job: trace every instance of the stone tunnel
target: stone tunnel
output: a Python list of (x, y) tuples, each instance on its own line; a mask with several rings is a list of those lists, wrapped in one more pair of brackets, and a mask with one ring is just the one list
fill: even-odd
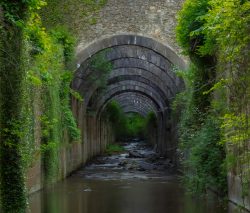
[[(173, 49), (151, 38), (139, 35), (127, 34), (120, 34), (107, 37), (94, 42), (82, 50), (78, 55), (78, 66), (72, 84), (72, 88), (80, 93), (84, 100), (82, 103), (74, 98), (72, 102), (73, 111), (83, 134), (86, 147), (83, 148), (89, 158), (103, 151), (106, 145), (114, 140), (112, 128), (108, 122), (103, 118), (103, 114), (108, 103), (114, 100), (117, 101), (125, 113), (133, 112), (145, 116), (150, 112), (154, 113), (157, 119), (157, 129), (153, 143), (157, 151), (175, 161), (176, 143), (176, 124), (175, 120), (171, 115), (171, 104), (175, 96), (184, 89), (184, 82), (175, 73), (176, 67), (185, 69), (186, 65), (183, 59), (176, 54)], [(90, 59), (104, 50), (106, 59), (113, 65), (111, 73), (109, 73), (105, 90), (100, 92), (98, 84), (87, 84), (88, 80), (91, 76)]]
[[(176, 123), (171, 114), (171, 104), (175, 95), (184, 89), (184, 82), (173, 73), (176, 67), (183, 69), (187, 68), (187, 62), (183, 56), (180, 56), (180, 49), (176, 43), (175, 35), (175, 31), (177, 11), (180, 10), (183, 0), (139, 0), (135, 1), (131, 0), (109, 0), (105, 6), (101, 9), (96, 20), (96, 24), (88, 26), (83, 23), (82, 33), (79, 37), (79, 43), (77, 47), (77, 68), (72, 84), (72, 88), (80, 93), (84, 99), (83, 104), (73, 98), (72, 103), (72, 108), (83, 136), (83, 143), (82, 148), (84, 161), (104, 149), (105, 145), (113, 140), (112, 128), (101, 118), (108, 103), (114, 100), (118, 102), (125, 112), (135, 112), (144, 116), (149, 112), (153, 111), (157, 118), (158, 127), (154, 143), (160, 153), (166, 155), (174, 160), (175, 156), (176, 142)], [(108, 78), (106, 91), (100, 93), (98, 86), (94, 85), (89, 85), (86, 83), (91, 76), (91, 71), (89, 68), (89, 60), (100, 52), (106, 50), (106, 57), (113, 65), (113, 69)]]
[[(157, 128), (153, 130), (151, 139), (156, 151), (172, 160), (172, 162), (177, 163), (177, 118), (173, 115), (171, 107), (175, 96), (186, 88), (182, 79), (176, 74), (175, 69), (185, 70), (188, 66), (188, 60), (182, 55), (175, 38), (176, 16), (185, 0), (108, 0), (106, 4), (92, 17), (95, 23), (91, 24), (85, 23), (86, 19), (79, 18), (76, 23), (72, 23), (72, 28), (80, 28), (76, 52), (76, 68), (71, 85), (72, 89), (76, 91), (83, 97), (83, 101), (71, 96), (71, 107), (81, 133), (81, 141), (74, 143), (69, 142), (69, 135), (63, 131), (63, 141), (58, 153), (58, 180), (65, 178), (78, 169), (90, 159), (104, 151), (107, 144), (114, 142), (115, 138), (111, 124), (104, 119), (105, 109), (111, 101), (117, 101), (125, 113), (137, 113), (145, 117), (152, 111), (157, 119)], [(90, 60), (101, 52), (105, 52), (105, 57), (112, 65), (112, 70), (108, 77), (105, 90), (101, 91), (100, 86), (87, 83), (93, 74), (90, 65)], [(27, 172), (27, 191), (31, 194), (45, 187), (43, 161), (39, 152), (36, 161)], [(242, 199), (240, 180), (236, 173), (229, 173), (228, 177), (229, 189), (229, 198), (235, 203), (243, 204)], [(35, 141), (37, 148), (42, 144), (40, 120), (35, 124)], [(40, 116), (39, 107), (34, 107), (35, 114)], [(34, 105), (38, 105), (39, 100)], [(247, 204), (249, 209), (249, 201)]]
[[(101, 8), (96, 18), (96, 23), (92, 25), (87, 25), (84, 20), (79, 19), (77, 26), (81, 28), (81, 33), (78, 38), (78, 44), (76, 50), (76, 69), (72, 83), (72, 88), (80, 93), (84, 100), (83, 102), (72, 97), (71, 103), (74, 116), (81, 131), (82, 139), (81, 143), (71, 143), (66, 146), (61, 148), (59, 152), (60, 172), (60, 178), (66, 177), (85, 163), (92, 157), (103, 151), (108, 143), (114, 141), (114, 135), (112, 131), (112, 127), (102, 118), (107, 104), (113, 100), (117, 101), (121, 106), (125, 112), (135, 112), (140, 114), (146, 116), (148, 112), (154, 112), (157, 118), (158, 127), (152, 135), (154, 143), (157, 147), (157, 151), (175, 160), (176, 140), (176, 122), (171, 115), (171, 104), (176, 94), (184, 89), (184, 84), (182, 80), (175, 75), (174, 70), (177, 67), (183, 69), (187, 68), (187, 60), (181, 54), (175, 38), (176, 14), (180, 10), (183, 0), (109, 0), (105, 6)], [(89, 60), (102, 51), (106, 51), (106, 57), (113, 65), (113, 69), (108, 77), (106, 90), (100, 94), (97, 84), (86, 84), (92, 73), (89, 67)], [(41, 162), (39, 161), (28, 171), (28, 191), (31, 193), (43, 188)], [(67, 134), (64, 139), (67, 141)]]

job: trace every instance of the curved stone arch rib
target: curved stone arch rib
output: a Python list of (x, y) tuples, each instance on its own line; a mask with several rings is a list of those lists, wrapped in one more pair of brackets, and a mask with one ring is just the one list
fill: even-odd
[(125, 109), (124, 112), (126, 114), (134, 113), (138, 113), (140, 115), (145, 118), (147, 117), (147, 114), (146, 113), (139, 110), (127, 109)]
[[(130, 62), (126, 62), (127, 68), (131, 68), (131, 65), (135, 64), (137, 64), (132, 67), (137, 68), (140, 68), (145, 62), (146, 66), (142, 68), (145, 68), (143, 69), (155, 70), (157, 69), (166, 74), (170, 80), (171, 84), (171, 86), (175, 87), (176, 90), (178, 90), (178, 85), (181, 80), (168, 70), (166, 70), (163, 68), (149, 61), (141, 59), (142, 58), (132, 57), (122, 57), (120, 58), (116, 58), (112, 60), (109, 60), (114, 66), (115, 69), (119, 67), (116, 67), (117, 61), (124, 61), (128, 60)], [(89, 72), (86, 72), (86, 76), (82, 77), (83, 82), (84, 80), (89, 78), (91, 74), (91, 73), (90, 69)], [(118, 68), (125, 68), (125, 65), (123, 64)], [(78, 78), (79, 78), (77, 75), (75, 76)], [(139, 67), (138, 66), (139, 64)], [(87, 69), (88, 71), (88, 68)]]
[(107, 52), (107, 56), (108, 60), (112, 60), (116, 58), (128, 58), (136, 56), (141, 59), (152, 63), (167, 70), (168, 69), (172, 68), (172, 64), (173, 65), (169, 60), (169, 59), (162, 56), (162, 55), (155, 51), (146, 47), (133, 45), (118, 45), (120, 46), (115, 46), (109, 49), (111, 49), (111, 50)]
[[(94, 91), (96, 91), (98, 87), (96, 85), (92, 85), (92, 86), (89, 90), (85, 95), (86, 95), (85, 98), (85, 102), (87, 106), (89, 101), (89, 100), (92, 95), (93, 95)], [(151, 71), (147, 70), (148, 67), (146, 66), (143, 68), (139, 66), (133, 66), (132, 64), (132, 66), (133, 67), (129, 67), (127, 68), (130, 69), (138, 69), (143, 70), (149, 72)], [(164, 71), (163, 73), (158, 69), (159, 70), (154, 71), (157, 73), (161, 73), (164, 74), (162, 75), (164, 76), (159, 76), (163, 79), (165, 79), (164, 75), (165, 76)], [(127, 67), (122, 67), (123, 66), (114, 68), (115, 69), (126, 69)], [(84, 90), (82, 88), (78, 88), (79, 91), (80, 91)], [(170, 87), (170, 85), (169, 87), (166, 81), (166, 85), (169, 89)], [(130, 66), (131, 66), (131, 63), (127, 61), (128, 65), (130, 63)], [(83, 96), (84, 95), (83, 92), (80, 92)], [(154, 69), (153, 67), (152, 69)], [(76, 89), (77, 91), (77, 88)]]
[(114, 93), (112, 92), (115, 91), (127, 89), (139, 90), (143, 91), (149, 95), (160, 103), (161, 108), (163, 108), (170, 105), (169, 104), (167, 98), (161, 93), (160, 95), (160, 91), (155, 90), (151, 85), (148, 85), (137, 81), (133, 81), (132, 80), (128, 81), (123, 81), (120, 83), (113, 84), (108, 87), (105, 94), (102, 94), (102, 97), (95, 100), (94, 105), (95, 106), (98, 108), (98, 103), (109, 96), (110, 93)]
[[(131, 112), (132, 111), (138, 111), (140, 110), (146, 116), (149, 112), (153, 112), (156, 116), (158, 121), (161, 121), (163, 116), (161, 112), (160, 114), (153, 102), (147, 97), (142, 94), (138, 94), (138, 93), (135, 94), (130, 92), (130, 94), (124, 93), (117, 95), (113, 97), (108, 101), (107, 101), (103, 107), (101, 113), (100, 111), (100, 116), (106, 107), (108, 103), (114, 100), (117, 101), (123, 110), (129, 108)], [(130, 97), (131, 94), (133, 94), (133, 96), (137, 96), (135, 98), (139, 98), (136, 100), (141, 100), (139, 101), (144, 102), (144, 104), (138, 105), (140, 106), (134, 104), (136, 103), (129, 102), (126, 100), (123, 99), (129, 97)], [(131, 101), (131, 99), (134, 99), (134, 97), (129, 100)]]
[(78, 48), (80, 49), (77, 54), (77, 63), (80, 64), (101, 50), (104, 49), (110, 48), (114, 46), (123, 45), (135, 45), (148, 48), (149, 49), (151, 49), (166, 58), (173, 64), (181, 68), (182, 69), (186, 69), (187, 67), (187, 62), (184, 61), (184, 59), (177, 55), (173, 49), (167, 44), (163, 44), (160, 42), (155, 40), (155, 39), (144, 36), (132, 34), (119, 34), (111, 36), (105, 37), (104, 37), (98, 40), (99, 41), (94, 41), (86, 47)]
[(141, 108), (137, 108), (133, 106), (129, 105), (125, 105), (123, 106), (122, 107), (123, 111), (125, 114), (127, 110), (131, 111), (132, 112), (141, 112), (141, 114), (144, 114), (142, 115), (147, 116), (150, 111), (151, 113), (151, 110), (147, 108), (143, 107)]
[(157, 111), (157, 109), (153, 102), (148, 98), (144, 96), (136, 94), (130, 93), (132, 94), (124, 94), (124, 93), (121, 95), (119, 95), (115, 97), (114, 97), (113, 101), (114, 100), (121, 104), (126, 103), (126, 104), (137, 105), (141, 105), (149, 107), (152, 111)]
[[(112, 78), (121, 75), (135, 75), (146, 76), (148, 80), (149, 79), (152, 80), (153, 78), (153, 82), (159, 82), (159, 83), (163, 89), (164, 87), (165, 86), (173, 95), (173, 92), (171, 88), (164, 82), (163, 78), (160, 78), (159, 75), (155, 74), (152, 70), (152, 72), (148, 70), (140, 68), (115, 68), (110, 75), (109, 78)], [(144, 73), (142, 75), (142, 72), (146, 72)], [(146, 75), (144, 74), (147, 73)]]
[(142, 99), (139, 97), (131, 97), (131, 99), (130, 100), (125, 98), (126, 97), (124, 97), (118, 98), (113, 99), (118, 102), (121, 107), (122, 108), (130, 106), (131, 107), (135, 109), (143, 109), (147, 111), (145, 112), (151, 112), (149, 111), (157, 112), (157, 109), (153, 108), (155, 107), (153, 106), (149, 103), (143, 99)]
[(150, 109), (152, 108), (142, 107), (137, 107), (132, 105), (126, 104), (128, 105), (121, 105), (122, 108), (125, 113), (125, 111), (124, 110), (129, 108), (131, 110), (136, 110), (134, 111), (139, 110), (140, 110), (140, 111), (145, 113), (146, 115), (153, 110)]
[(165, 71), (159, 67), (154, 64), (144, 60), (138, 58), (132, 57), (128, 58), (121, 58), (113, 60), (112, 62), (114, 66), (114, 69), (121, 68), (136, 68), (144, 70), (158, 70), (160, 74), (161, 73), (162, 73), (161, 76), (165, 74), (170, 80), (169, 85), (171, 82), (171, 86), (173, 86), (177, 91), (178, 89), (178, 85), (175, 83), (180, 81), (176, 78), (171, 77), (167, 71)]
[(173, 97), (173, 93), (169, 94), (170, 90), (164, 90), (156, 83), (158, 82), (153, 82), (150, 80), (141, 76), (137, 76), (133, 75), (134, 76), (126, 75), (125, 75), (121, 78), (117, 77), (109, 79), (108, 84), (108, 86), (115, 84), (119, 84), (120, 82), (127, 81), (134, 81), (142, 83), (147, 85), (153, 88), (157, 91), (158, 91), (160, 95), (164, 98), (163, 100), (167, 99), (167, 100), (172, 97)]
[[(151, 49), (146, 48), (144, 47), (140, 47), (133, 45), (122, 45), (120, 46), (115, 46), (109, 49), (111, 50), (107, 52), (106, 56), (108, 61), (113, 61), (117, 59), (126, 58), (136, 58), (151, 63), (165, 71), (171, 78), (175, 77), (174, 73), (169, 71), (172, 70), (173, 65), (169, 60)], [(88, 66), (88, 61), (91, 59), (86, 59), (88, 60), (83, 63), (86, 71), (85, 73), (86, 77), (91, 73), (91, 71)]]
[(114, 97), (119, 95), (123, 93), (137, 93), (145, 96), (151, 100), (152, 100), (157, 109), (158, 114), (162, 116), (163, 116), (163, 113), (164, 109), (161, 105), (161, 103), (160, 103), (148, 94), (143, 91), (137, 90), (130, 88), (128, 88), (124, 90), (118, 90), (113, 93), (102, 103), (98, 109), (97, 113), (97, 117), (99, 118), (102, 112), (106, 106), (113, 98)]
[(129, 108), (124, 108), (124, 113), (126, 114), (133, 113), (137, 113), (143, 117), (146, 118), (148, 113), (147, 114), (144, 110)]
[(143, 105), (147, 105), (149, 106), (155, 111), (157, 111), (157, 107), (153, 101), (146, 96), (141, 94), (129, 93), (122, 93), (122, 94), (115, 96), (113, 100), (117, 101), (121, 103), (125, 100), (126, 101), (129, 103), (136, 101), (137, 102), (145, 104)]
[[(146, 96), (142, 94), (127, 92), (128, 93), (123, 93), (115, 96), (111, 99), (109, 100), (111, 101), (113, 100), (118, 102), (122, 108), (125, 104), (128, 105), (133, 106), (135, 109), (137, 106), (138, 105), (134, 105), (134, 100), (139, 101), (142, 105), (139, 106), (146, 106), (148, 110), (155, 112), (153, 113), (157, 114), (157, 107), (153, 101)], [(108, 105), (108, 102), (107, 103)]]

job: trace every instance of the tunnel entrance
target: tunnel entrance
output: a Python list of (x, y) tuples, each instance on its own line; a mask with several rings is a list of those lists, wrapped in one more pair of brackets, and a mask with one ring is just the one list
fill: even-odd
[[(148, 141), (151, 145), (155, 145), (157, 140), (157, 134), (158, 130), (157, 123), (157, 119), (153, 111), (146, 113), (142, 111), (140, 112), (142, 113), (133, 111), (130, 104), (124, 106), (119, 104), (117, 101), (112, 101), (108, 103), (102, 116), (102, 120), (105, 120), (111, 124), (114, 133), (115, 141), (121, 142), (134, 141), (139, 141), (144, 140)], [(139, 111), (139, 108), (136, 109)]]
[(176, 124), (175, 120), (171, 115), (171, 104), (175, 96), (184, 89), (184, 82), (176, 75), (174, 71), (176, 67), (185, 68), (185, 63), (171, 48), (151, 38), (137, 35), (115, 35), (98, 41), (91, 44), (78, 54), (78, 68), (75, 74), (72, 84), (72, 88), (80, 93), (84, 100), (83, 104), (73, 97), (72, 101), (73, 111), (83, 132), (84, 140), (86, 144), (84, 148), (92, 156), (102, 151), (107, 144), (115, 140), (116, 137), (115, 132), (119, 128), (124, 131), (123, 124), (117, 121), (118, 117), (114, 116), (112, 124), (107, 118), (107, 113), (110, 107), (114, 102), (118, 104), (123, 112), (129, 117), (137, 115), (143, 118), (153, 119), (152, 126), (148, 127), (148, 140), (155, 145), (158, 152), (174, 160), (176, 147)]

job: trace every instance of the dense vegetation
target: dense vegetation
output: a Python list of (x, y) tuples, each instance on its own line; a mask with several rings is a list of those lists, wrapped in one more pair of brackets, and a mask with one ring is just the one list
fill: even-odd
[(107, 55), (109, 51), (109, 49), (106, 49), (99, 52), (90, 58), (89, 62), (89, 66), (90, 72), (88, 77), (85, 83), (86, 88), (87, 88), (94, 84), (99, 90), (103, 91), (107, 87), (107, 83), (108, 77), (111, 72), (113, 69), (113, 63), (108, 60), (107, 59)]
[(105, 151), (108, 155), (113, 155), (111, 154), (123, 152), (125, 151), (125, 148), (122, 146), (118, 144), (108, 144)]
[[(105, 0), (96, 1), (92, 0), (52, 0), (47, 2), (43, 0), (0, 0), (0, 7), (0, 149), (0, 187), (1, 211), (5, 212), (22, 213), (26, 212), (27, 202), (25, 183), (25, 175), (28, 169), (41, 157), (45, 184), (49, 184), (60, 178), (58, 150), (62, 147), (81, 140), (81, 135), (76, 122), (70, 109), (70, 95), (83, 102), (81, 95), (70, 89), (74, 60), (74, 49), (77, 37), (83, 29), (96, 22), (98, 10), (105, 4)], [(188, 71), (177, 70), (176, 73), (184, 78), (186, 82), (186, 91), (178, 95), (173, 104), (175, 110), (182, 109), (179, 126), (180, 148), (183, 155), (182, 164), (185, 171), (184, 181), (192, 192), (204, 192), (208, 189), (214, 190), (225, 196), (227, 187), (226, 177), (228, 171), (240, 178), (242, 187), (242, 198), (248, 196), (250, 184), (250, 156), (249, 145), (250, 135), (249, 120), (250, 98), (250, 50), (250, 0), (186, 0), (182, 9), (179, 14), (177, 30), (177, 39), (185, 54), (190, 57), (191, 63)], [(116, 102), (110, 102), (106, 108), (105, 119), (112, 123), (117, 140), (138, 137), (156, 140), (157, 135), (152, 135), (152, 131), (157, 133), (157, 119), (153, 111), (145, 118), (137, 114), (126, 115)], [(112, 69), (112, 64), (105, 60), (105, 52), (100, 52), (89, 60), (92, 77), (87, 85), (94, 84), (103, 91), (107, 83), (107, 76)], [(120, 148), (112, 146), (107, 149), (112, 151)]]
[(250, 2), (246, 0), (241, 1), (237, 0), (228, 0), (224, 1), (216, 0), (186, 0), (179, 14), (177, 30), (177, 39), (183, 50), (191, 59), (191, 64), (188, 72), (177, 71), (186, 81), (187, 89), (183, 94), (179, 94), (174, 104), (175, 109), (182, 106), (183, 110), (179, 127), (180, 141), (180, 147), (184, 155), (183, 161), (183, 165), (187, 173), (185, 179), (191, 191), (196, 192), (205, 191), (208, 187), (218, 191), (222, 194), (226, 194), (226, 170), (230, 171), (241, 178), (242, 190), (242, 198), (244, 198), (249, 190), (250, 175), (249, 168), (250, 164), (249, 145), (250, 132), (249, 123), (250, 95), (250, 66), (249, 62), (250, 26)]
[(104, 113), (107, 120), (112, 123), (116, 139), (117, 140), (121, 140), (135, 138), (139, 138), (144, 139), (149, 137), (148, 133), (152, 127), (153, 125), (156, 129), (156, 118), (154, 113), (153, 112), (148, 114), (147, 117), (143, 117), (137, 113), (133, 113), (125, 114), (123, 110), (117, 102), (113, 101), (107, 105), (105, 113)]
[(97, 20), (100, 18), (98, 14), (99, 10), (106, 4), (107, 0), (97, 0), (99, 1), (93, 0), (49, 0), (46, 7), (41, 8), (39, 12), (41, 16), (43, 22), (47, 29), (53, 29), (56, 27), (61, 26), (65, 27), (77, 37), (83, 32), (91, 25), (96, 24)]
[[(47, 184), (53, 182), (60, 177), (58, 149), (65, 145), (62, 141), (74, 142), (79, 141), (81, 136), (70, 108), (70, 94), (82, 101), (80, 95), (70, 89), (70, 84), (72, 77), (72, 72), (75, 68), (72, 64), (76, 39), (69, 32), (69, 22), (59, 26), (60, 19), (54, 19), (56, 14), (54, 12), (61, 10), (62, 1), (49, 1), (37, 0), (16, 1), (2, 0), (0, 3), (0, 68), (0, 89), (1, 93), (0, 102), (0, 165), (1, 163), (0, 174), (1, 210), (4, 212), (26, 212), (26, 204), (27, 206), (25, 183), (25, 175), (30, 167), (41, 157), (43, 166), (44, 180)], [(80, 1), (89, 7), (84, 7), (85, 12), (97, 11), (105, 2), (101, 1), (97, 3), (94, 1)], [(50, 13), (45, 13), (51, 9), (56, 10)], [(47, 5), (46, 10), (40, 10)], [(68, 20), (64, 13), (60, 13), (65, 17)]]

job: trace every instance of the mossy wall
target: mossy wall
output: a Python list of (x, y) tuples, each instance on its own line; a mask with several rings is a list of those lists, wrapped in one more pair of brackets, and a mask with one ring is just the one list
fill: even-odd
[[(75, 39), (69, 31), (67, 26), (51, 26), (46, 29), (38, 12), (40, 8), (46, 5), (45, 1), (39, 0), (20, 2), (21, 1), (1, 1), (0, 8), (0, 31), (1, 35), (0, 42), (0, 154), (0, 182), (1, 212), (26, 212), (28, 193), (34, 192), (67, 176), (89, 158), (93, 148), (88, 148), (83, 133), (86, 126), (82, 112), (76, 112), (75, 116), (80, 116), (79, 121), (75, 120), (71, 108), (74, 104), (83, 105), (83, 101), (78, 94), (70, 89), (70, 84), (74, 70), (74, 55)], [(102, 131), (110, 132), (104, 126)], [(94, 3), (89, 2), (90, 5), (97, 7)]]
[(182, 109), (181, 121), (179, 126), (180, 144), (179, 148), (182, 150), (183, 158), (183, 165), (187, 169), (186, 176), (186, 180), (190, 189), (194, 191), (205, 191), (209, 188), (215, 190), (225, 196), (228, 188), (228, 198), (232, 201), (245, 208), (250, 209), (250, 157), (249, 153), (250, 133), (249, 119), (250, 99), (250, 85), (249, 46), (250, 42), (249, 33), (250, 18), (249, 13), (250, 5), (249, 1), (227, 0), (223, 1), (217, 0), (186, 0), (179, 14), (177, 30), (177, 38), (180, 45), (184, 51), (191, 59), (192, 63), (188, 72), (179, 73), (185, 78), (187, 86), (187, 90), (178, 96), (176, 100), (180, 105)]

